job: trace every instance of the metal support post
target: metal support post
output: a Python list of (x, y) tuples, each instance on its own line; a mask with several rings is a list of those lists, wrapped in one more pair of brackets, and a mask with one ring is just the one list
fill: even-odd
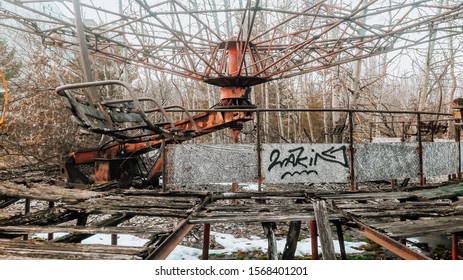
[(420, 182), (420, 186), (425, 186), (426, 184), (425, 178), (424, 176), (423, 150), (422, 140), (421, 129), (421, 114), (418, 113), (417, 116), (417, 123), (418, 121), (417, 130), (418, 146), (419, 166), (419, 172)]
[(335, 224), (337, 232), (338, 240), (340, 248), (341, 258), (342, 260), (346, 260), (347, 258), (346, 250), (345, 246), (343, 233), (342, 226), (341, 222), (338, 219), (336, 222), (335, 220)]
[[(25, 214), (31, 213), (30, 212), (31, 206), (31, 202), (29, 198), (26, 198), (25, 201)], [(24, 240), (28, 240), (29, 239), (29, 235), (27, 234), (26, 233), (23, 237)]]
[(203, 235), (203, 245), (202, 260), (208, 260), (209, 258), (210, 237), (210, 233), (211, 225), (209, 224), (204, 224)]
[(111, 234), (111, 245), (117, 245), (118, 243), (117, 238), (118, 238), (117, 234)]
[[(54, 234), (52, 233), (48, 233), (48, 240), (53, 240), (54, 236)], [(49, 209), (53, 208), (55, 205), (55, 203), (51, 201), (49, 203)]]
[[(239, 188), (239, 186), (238, 182), (232, 182), (232, 192), (234, 193), (238, 192)], [(237, 199), (233, 199), (232, 202), (235, 206), (236, 205), (238, 204), (238, 200)]]
[(402, 122), (402, 130), (401, 141), (404, 142), (405, 140), (405, 122)]
[(348, 113), (349, 125), (349, 155), (350, 167), (349, 165), (350, 171), (350, 177), (351, 191), (358, 191), (358, 186), (356, 182), (355, 176), (354, 159), (354, 155), (355, 151), (354, 146), (354, 138), (353, 140), (354, 132), (354, 122), (353, 111), (349, 111)]
[(461, 161), (462, 161), (461, 152), (461, 139), (460, 141), (461, 133), (461, 126), (459, 125), (455, 125), (455, 136), (458, 147), (458, 171), (457, 178), (460, 179), (462, 178)]
[(459, 238), (458, 234), (454, 233), (453, 232), (451, 239), (452, 249), (452, 260), (458, 260), (459, 258), (459, 253), (458, 246)]
[(373, 127), (374, 123), (370, 122), (369, 129), (369, 142), (372, 143), (373, 137)]
[(262, 157), (261, 153), (262, 149), (261, 144), (261, 129), (260, 122), (261, 124), (260, 117), (260, 112), (256, 110), (256, 120), (257, 140), (257, 145), (256, 149), (257, 155), (257, 162), (258, 184), (258, 192), (261, 192), (261, 187), (263, 178), (262, 177)]
[(316, 221), (315, 220), (311, 220), (310, 223), (310, 230), (311, 244), (311, 248), (312, 260), (318, 260), (318, 238)]
[(166, 161), (167, 163), (166, 156), (166, 143), (164, 139), (161, 147), (162, 159), (163, 159), (162, 166), (162, 190), (164, 193), (167, 192), (167, 176)]
[(82, 213), (80, 213), (78, 217), (77, 216), (76, 226), (86, 226), (88, 218), (88, 214)]

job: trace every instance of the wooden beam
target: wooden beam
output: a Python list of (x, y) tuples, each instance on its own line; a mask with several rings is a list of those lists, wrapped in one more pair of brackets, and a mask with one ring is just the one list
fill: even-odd
[(143, 249), (143, 247), (118, 247), (102, 245), (76, 244), (62, 244), (51, 242), (36, 241), (30, 240), (26, 241), (20, 240), (8, 240), (0, 239), (0, 259), (65, 259), (69, 260), (88, 259), (108, 259), (112, 260), (121, 259), (140, 259), (139, 254)]
[(194, 215), (191, 219), (189, 223), (198, 224), (202, 224), (229, 223), (243, 223), (276, 222), (299, 221), (309, 220), (315, 217), (311, 214), (293, 214), (279, 215), (275, 213), (259, 214), (256, 213), (255, 215), (243, 216), (213, 216), (201, 218), (201, 217), (196, 218)]
[(264, 230), (264, 234), (266, 235), (268, 242), (268, 249), (267, 253), (269, 261), (270, 260), (278, 260), (278, 255), (276, 237), (275, 238), (276, 223), (272, 222), (263, 222), (262, 225)]
[(285, 260), (294, 260), (295, 252), (297, 248), (297, 245), (299, 238), (301, 227), (301, 221), (292, 221), (289, 223), (289, 227), (286, 240), (286, 244), (283, 252), (282, 259)]
[(111, 226), (105, 227), (83, 226), (77, 226), (73, 227), (67, 226), (44, 226), (25, 225), (21, 226), (0, 226), (0, 232), (4, 233), (15, 234), (43, 233), (59, 233), (59, 232), (79, 234), (146, 234), (163, 234), (171, 232), (169, 230), (157, 228), (135, 227), (119, 227)]
[[(53, 242), (60, 243), (78, 243), (87, 238), (92, 236), (93, 234), (72, 233), (55, 239), (54, 238)], [(113, 216), (107, 219), (100, 222), (95, 226), (99, 227), (102, 227), (115, 226), (119, 224), (132, 218), (134, 216), (130, 215), (124, 215), (118, 214), (120, 215)]]
[(336, 259), (334, 247), (332, 234), (327, 212), (326, 205), (325, 201), (321, 200), (314, 200), (314, 208), (315, 218), (317, 223), (317, 227), (320, 238), (321, 245), (322, 251), (322, 256), (324, 260), (334, 260)]

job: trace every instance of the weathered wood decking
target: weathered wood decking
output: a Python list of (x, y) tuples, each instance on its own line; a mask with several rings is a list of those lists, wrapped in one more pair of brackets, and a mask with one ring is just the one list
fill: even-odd
[[(25, 185), (0, 181), (0, 206), (8, 210), (12, 202), (22, 199), (46, 201), (54, 203), (51, 208), (43, 207), (29, 213), (0, 218), (0, 259), (145, 259), (173, 234), (178, 234), (180, 224), (249, 223), (303, 221), (315, 220), (313, 202), (319, 200), (327, 201), (329, 220), (347, 222), (358, 220), (390, 237), (398, 239), (434, 234), (447, 234), (463, 232), (463, 202), (458, 197), (463, 194), (463, 183), (459, 182), (435, 187), (419, 188), (407, 191), (388, 192), (325, 193), (310, 191), (214, 193), (210, 192), (176, 191), (164, 193), (154, 190), (141, 190), (137, 189), (123, 190), (107, 187), (93, 190), (73, 189), (41, 183)], [(151, 240), (146, 245), (138, 247), (80, 244), (83, 239), (98, 233), (109, 234), (129, 234), (142, 235)], [(68, 235), (52, 240), (23, 240), (25, 235), (31, 235), (35, 233), (56, 233), (64, 231)], [(128, 226), (123, 223), (135, 217), (146, 217), (158, 219), (155, 222), (138, 226)], [(100, 217), (94, 221), (86, 221), (90, 215)]]

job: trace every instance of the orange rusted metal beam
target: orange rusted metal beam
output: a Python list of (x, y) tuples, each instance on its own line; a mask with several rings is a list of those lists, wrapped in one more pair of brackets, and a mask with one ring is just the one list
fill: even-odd
[(237, 47), (238, 43), (235, 38), (231, 38), (233, 39), (228, 42), (228, 74), (231, 76), (241, 76), (239, 61), (238, 53), (238, 49)]
[(199, 211), (204, 208), (204, 206), (211, 202), (211, 196), (209, 195), (198, 205), (194, 209), (186, 219), (182, 220), (168, 237), (163, 241), (162, 241), (160, 245), (155, 248), (150, 253), (145, 259), (150, 260), (163, 260), (169, 256), (169, 255), (190, 231), (194, 228), (195, 224), (190, 224), (189, 220), (191, 216)]
[[(136, 142), (118, 143), (102, 148), (71, 152), (65, 162), (63, 173), (71, 183), (103, 183), (111, 181), (115, 179), (126, 181), (130, 178), (131, 172), (137, 164), (130, 160), (142, 154), (161, 147), (164, 141), (167, 144), (175, 144), (226, 128), (232, 128), (234, 140), (238, 139), (239, 133), (244, 123), (253, 119), (253, 112), (216, 112), (200, 113), (194, 116), (180, 120), (173, 124), (174, 128), (169, 124), (162, 127), (166, 130), (172, 130), (181, 132), (169, 139), (166, 139), (161, 135), (154, 133)], [(146, 178), (148, 183), (152, 183), (162, 174), (163, 160), (162, 156), (149, 171)], [(82, 173), (77, 166), (83, 164), (95, 164), (93, 176), (88, 176)], [(110, 165), (111, 162), (118, 159), (123, 159), (119, 167), (117, 164)], [(127, 162), (132, 164), (123, 164)]]
[[(193, 116), (193, 119), (199, 130), (190, 136), (186, 136), (186, 138), (167, 140), (167, 143), (174, 143), (188, 140), (232, 126), (238, 123), (249, 121), (253, 119), (253, 112), (209, 112), (207, 113), (203, 113)], [(117, 158), (117, 155), (122, 153), (136, 155), (160, 147), (164, 139), (157, 138), (161, 136), (153, 134), (154, 140), (144, 141), (133, 143), (115, 144), (103, 149), (99, 149), (82, 151), (71, 152), (70, 156), (74, 158), (74, 164), (84, 164), (93, 162), (96, 158)], [(175, 130), (194, 130), (193, 125), (190, 120), (186, 118), (175, 123)], [(164, 128), (169, 129), (171, 125), (169, 125)]]
[(146, 257), (147, 260), (162, 260), (166, 259), (169, 255), (190, 231), (194, 228), (195, 224), (189, 224), (187, 218), (181, 222), (179, 224), (172, 234), (167, 237), (157, 248)]
[(209, 258), (210, 237), (211, 226), (210, 224), (204, 224), (203, 231), (203, 243), (202, 260), (208, 260)]
[(358, 221), (355, 221), (358, 226), (357, 232), (361, 234), (372, 241), (382, 246), (393, 253), (405, 260), (431, 260), (430, 258), (415, 251), (409, 248), (403, 244), (377, 231), (363, 223)]

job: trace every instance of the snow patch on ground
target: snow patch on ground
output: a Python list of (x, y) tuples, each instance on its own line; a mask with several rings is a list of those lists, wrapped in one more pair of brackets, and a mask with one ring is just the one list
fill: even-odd
[[(211, 254), (221, 254), (230, 255), (239, 251), (248, 252), (260, 250), (260, 251), (267, 252), (268, 245), (267, 240), (256, 236), (251, 236), (251, 238), (237, 238), (230, 234), (211, 232), (211, 236), (215, 237), (215, 241), (225, 248), (223, 249), (212, 249), (208, 252)], [(200, 249), (183, 246), (177, 246), (167, 259), (172, 260), (198, 260), (202, 253), (202, 250)], [(311, 255), (311, 239), (307, 238), (299, 241), (295, 255), (300, 256)], [(361, 253), (364, 251), (354, 249), (366, 244), (365, 242), (345, 242), (346, 250), (346, 254)], [(284, 239), (278, 239), (277, 244), (278, 252), (282, 253), (285, 246), (286, 240)], [(339, 243), (335, 242), (334, 246), (336, 253), (340, 253)], [(321, 248), (318, 249), (321, 253)]]
[[(266, 239), (255, 236), (248, 238), (235, 237), (231, 234), (221, 233), (211, 231), (211, 236), (215, 238), (215, 241), (223, 247), (223, 249), (210, 249), (209, 254), (218, 254), (231, 255), (237, 252), (245, 252), (260, 251), (267, 252), (268, 244)], [(202, 254), (201, 249), (178, 245), (167, 258), (169, 260), (198, 260)], [(117, 240), (119, 246), (128, 246), (141, 247), (150, 240), (131, 235), (119, 234)], [(82, 244), (90, 244), (111, 245), (111, 234), (97, 234), (82, 241)], [(295, 254), (297, 256), (302, 256), (311, 255), (311, 239), (307, 238), (298, 242), (298, 245)], [(355, 249), (367, 243), (364, 242), (345, 242), (346, 254), (361, 253), (363, 251)], [(278, 239), (277, 244), (278, 252), (282, 253), (286, 243), (286, 239)], [(45, 233), (41, 233), (33, 236), (33, 238), (40, 238), (45, 239), (49, 236)], [(335, 240), (334, 245), (336, 253), (340, 253), (339, 243)], [(53, 237), (57, 238), (67, 233), (55, 233)], [(318, 251), (321, 252), (320, 246)]]
[[(117, 244), (120, 246), (124, 246), (141, 247), (149, 241), (148, 239), (144, 239), (133, 235), (123, 234), (117, 234)], [(80, 243), (85, 244), (92, 244), (107, 245), (111, 245), (111, 234), (97, 234), (85, 239)], [(40, 233), (32, 236), (34, 238), (47, 239), (49, 234), (45, 233)], [(68, 233), (54, 233), (54, 239), (65, 235)]]
[[(117, 237), (117, 244), (120, 246), (124, 246), (141, 247), (149, 241), (148, 239), (140, 238), (136, 236), (124, 234), (118, 234)], [(82, 244), (94, 244), (111, 245), (111, 235), (109, 234), (97, 234), (82, 241)]]

